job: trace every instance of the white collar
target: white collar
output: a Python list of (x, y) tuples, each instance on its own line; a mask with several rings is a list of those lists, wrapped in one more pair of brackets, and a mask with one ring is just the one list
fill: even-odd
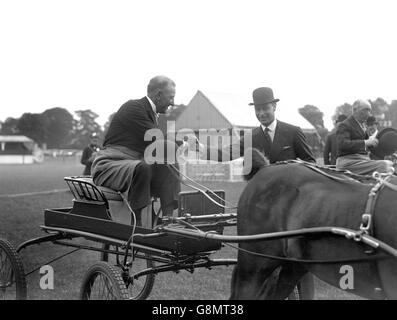
[[(275, 132), (275, 131), (277, 124), (277, 119), (275, 118), (273, 122), (268, 126), (267, 127), (271, 132)], [(261, 124), (262, 130), (265, 131), (266, 126), (265, 126)]]
[(157, 110), (156, 106), (151, 99), (147, 96), (146, 97), (148, 100), (152, 108), (154, 113), (157, 115)]

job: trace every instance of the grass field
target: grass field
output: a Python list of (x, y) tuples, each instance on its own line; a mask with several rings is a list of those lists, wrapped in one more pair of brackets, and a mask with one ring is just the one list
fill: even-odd
[[(39, 226), (43, 224), (43, 213), (46, 208), (70, 207), (72, 203), (72, 196), (69, 192), (58, 191), (67, 187), (63, 180), (64, 176), (81, 174), (83, 168), (75, 158), (46, 161), (42, 164), (26, 165), (0, 165), (0, 238), (6, 238), (16, 246), (26, 240), (44, 235)], [(196, 269), (192, 274), (184, 270), (176, 274), (170, 272), (157, 275), (153, 290), (149, 299), (192, 299), (196, 300), (205, 299), (227, 299), (230, 292), (230, 283), (232, 267), (216, 267), (211, 270)], [(54, 269), (55, 281), (54, 290), (43, 290), (39, 288), (40, 275), (38, 270), (28, 276), (28, 299), (77, 299), (84, 273), (93, 264), (100, 259), (98, 253), (81, 250), (51, 264)], [(39, 246), (32, 246), (22, 252), (21, 255), (26, 273), (58, 256), (72, 249), (50, 244), (43, 244)], [(329, 286), (316, 278), (316, 299), (357, 299), (357, 297)], [(205, 183), (210, 189), (225, 189), (227, 200), (235, 204), (245, 184), (243, 181), (236, 183)], [(230, 247), (225, 247), (212, 257), (236, 258), (236, 251)], [(46, 190), (59, 190), (51, 194), (25, 195), (26, 193), (46, 191)], [(5, 196), (12, 194), (25, 194), (21, 196), (11, 197)], [(230, 227), (227, 232), (234, 233), (234, 229)]]

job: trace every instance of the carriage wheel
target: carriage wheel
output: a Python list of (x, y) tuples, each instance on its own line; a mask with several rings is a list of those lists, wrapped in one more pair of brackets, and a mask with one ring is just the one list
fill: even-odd
[(105, 262), (98, 262), (89, 268), (84, 277), (80, 293), (80, 300), (129, 300), (129, 295), (123, 280), (118, 270), (111, 265)]
[[(130, 281), (127, 281), (126, 286), (128, 290), (130, 295), (130, 299), (137, 300), (143, 300), (147, 298), (150, 294), (152, 290), (154, 284), (155, 278), (155, 274), (150, 274), (142, 276), (137, 279), (131, 278), (133, 274), (145, 269), (154, 267), (154, 262), (150, 259), (150, 255), (146, 254), (147, 259), (135, 258), (130, 269)], [(105, 252), (101, 252), (101, 260), (104, 261), (109, 262), (114, 265), (116, 265), (116, 255), (110, 255), (112, 257), (109, 257), (109, 254)], [(104, 244), (102, 249), (109, 250), (110, 246), (106, 244)], [(119, 259), (123, 259), (123, 255), (120, 255)], [(111, 247), (115, 248), (114, 246)]]
[(0, 239), (0, 300), (25, 300), (27, 297), (27, 288), (25, 275), (22, 262), (19, 255), (10, 243), (6, 240)]

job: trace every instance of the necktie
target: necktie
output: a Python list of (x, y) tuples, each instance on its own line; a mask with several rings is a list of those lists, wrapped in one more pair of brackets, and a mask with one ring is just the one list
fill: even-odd
[(267, 126), (264, 131), (264, 135), (265, 139), (264, 142), (264, 146), (265, 156), (269, 157), (270, 156), (270, 152), (272, 144), (272, 141), (269, 132), (270, 130)]
[(158, 126), (159, 122), (159, 114), (158, 113), (154, 113), (154, 117), (156, 125)]

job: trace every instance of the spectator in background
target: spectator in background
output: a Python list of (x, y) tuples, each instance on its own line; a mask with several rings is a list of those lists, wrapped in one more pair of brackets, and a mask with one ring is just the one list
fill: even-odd
[(83, 175), (91, 175), (91, 167), (96, 155), (97, 151), (101, 150), (100, 149), (99, 144), (99, 137), (97, 133), (92, 133), (90, 136), (90, 143), (83, 151), (82, 155), (81, 162), (85, 167), (83, 173)]
[(375, 135), (376, 136), (378, 132), (378, 122), (377, 122), (375, 117), (373, 116), (369, 116), (367, 120), (366, 119), (366, 124), (368, 135), (371, 136)]
[(379, 137), (369, 136), (365, 123), (371, 114), (371, 105), (367, 100), (359, 99), (353, 103), (353, 115), (349, 117), (338, 125), (336, 132), (337, 142), (337, 154), (336, 169), (348, 170), (354, 173), (364, 175), (369, 175), (376, 171), (380, 173), (387, 173), (391, 171), (393, 163), (388, 160), (371, 160), (368, 153), (371, 149), (375, 149), (379, 143)]
[(337, 146), (336, 141), (336, 131), (338, 124), (339, 123), (343, 121), (348, 117), (344, 114), (340, 114), (336, 120), (334, 129), (327, 135), (326, 141), (323, 153), (324, 163), (324, 165), (336, 165)]

